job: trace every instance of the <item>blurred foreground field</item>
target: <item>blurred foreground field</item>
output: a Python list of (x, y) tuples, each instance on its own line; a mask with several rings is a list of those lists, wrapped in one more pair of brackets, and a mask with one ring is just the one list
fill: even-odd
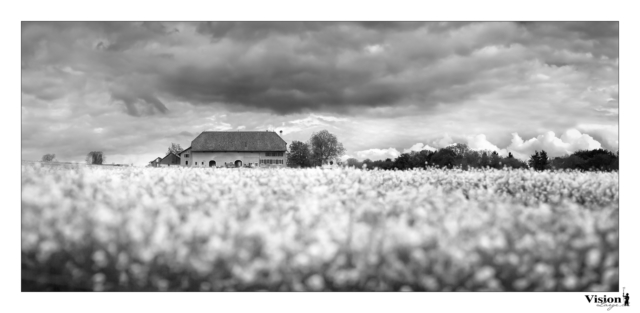
[(407, 171), (365, 171), (354, 169), (250, 169), (53, 167), (36, 165), (22, 165), (22, 291), (74, 290), (115, 291), (458, 291), (618, 291), (618, 173), (545, 172), (497, 170), (467, 171), (434, 169)]

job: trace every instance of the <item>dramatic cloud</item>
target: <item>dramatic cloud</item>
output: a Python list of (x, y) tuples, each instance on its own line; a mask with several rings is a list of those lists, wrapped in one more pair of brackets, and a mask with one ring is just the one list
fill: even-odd
[(560, 138), (556, 137), (555, 133), (551, 131), (537, 137), (525, 141), (516, 133), (512, 134), (512, 139), (511, 143), (506, 149), (514, 154), (514, 156), (522, 159), (526, 159), (537, 150), (545, 150), (550, 157), (567, 155), (579, 150), (589, 150), (602, 148), (601, 144), (588, 135), (581, 133), (574, 128), (565, 132)]
[[(325, 129), (338, 135), (351, 155), (384, 155), (390, 157), (396, 152), (438, 148), (457, 142), (502, 153), (513, 143), (512, 133), (543, 142), (550, 132), (561, 133), (574, 129), (607, 149), (618, 150), (618, 22), (608, 22), (464, 23), (424, 22), (185, 22), (23, 22), (22, 27), (22, 110), (23, 158), (38, 159), (45, 153), (55, 153), (61, 158), (80, 160), (91, 148), (110, 151), (115, 162), (126, 160), (141, 164), (164, 152), (172, 139), (188, 146), (188, 134), (195, 136), (205, 130), (282, 130), (286, 140), (307, 140), (312, 132)], [(570, 147), (596, 144), (570, 134), (557, 140), (572, 142)], [(524, 141), (515, 151), (525, 152), (539, 143)]]
[[(497, 151), (500, 155), (505, 156), (510, 152), (517, 158), (524, 160), (528, 160), (531, 155), (536, 151), (545, 150), (550, 157), (564, 156), (580, 150), (589, 150), (602, 148), (601, 144), (589, 135), (583, 134), (575, 129), (569, 129), (560, 138), (556, 137), (555, 133), (551, 131), (539, 136), (524, 141), (517, 133), (513, 133), (511, 144), (503, 148), (500, 148), (487, 140), (486, 136), (482, 134), (466, 137), (456, 141), (447, 135), (436, 141), (441, 148), (457, 143), (466, 143), (471, 150), (484, 151)], [(368, 158), (372, 160), (382, 160), (388, 158), (394, 158), (400, 155), (400, 152), (394, 148), (386, 149), (370, 149), (356, 152), (356, 158), (363, 160)], [(437, 149), (421, 143), (417, 143), (409, 148), (404, 149), (402, 153), (418, 152), (422, 150), (428, 150), (433, 151)]]
[(471, 136), (467, 137), (467, 144), (470, 149), (475, 150), (486, 150), (499, 152), (498, 153), (503, 156), (505, 156), (509, 153), (505, 149), (501, 149), (487, 140), (486, 136), (483, 134), (479, 134), (481, 135)]
[(422, 143), (417, 143), (415, 144), (409, 148), (403, 150), (403, 153), (418, 152), (423, 150), (434, 151), (437, 149), (427, 145), (426, 145)]
[(388, 158), (392, 159), (397, 158), (400, 154), (400, 152), (394, 148), (390, 148), (386, 149), (370, 149), (362, 151), (358, 151), (356, 154), (356, 158), (363, 160), (367, 159), (374, 160), (384, 160)]

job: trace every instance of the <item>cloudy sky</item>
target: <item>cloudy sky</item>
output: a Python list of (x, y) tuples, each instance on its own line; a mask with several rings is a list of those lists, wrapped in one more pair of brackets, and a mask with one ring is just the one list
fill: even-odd
[(22, 23), (22, 160), (39, 160), (44, 153), (55, 153), (59, 161), (83, 161), (88, 151), (103, 150), (109, 162), (143, 165), (164, 153), (173, 141), (185, 148), (203, 130), (282, 130), (286, 141), (307, 140), (313, 132), (325, 129), (337, 135), (351, 157), (376, 159), (393, 158), (403, 152), (440, 148), (456, 142), (467, 143), (472, 149), (490, 149), (524, 158), (535, 150), (545, 149), (552, 157), (583, 149), (603, 148), (618, 151), (618, 23), (598, 22), (483, 23), (403, 22), (394, 23), (280, 22), (210, 22), (199, 23), (155, 22)]

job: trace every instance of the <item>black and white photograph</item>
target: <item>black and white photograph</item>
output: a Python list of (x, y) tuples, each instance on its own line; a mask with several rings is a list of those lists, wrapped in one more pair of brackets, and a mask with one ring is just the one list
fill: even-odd
[[(422, 294), (431, 298), (489, 294), (527, 294), (530, 300), (550, 294), (569, 294), (577, 310), (629, 310), (631, 294), (638, 294), (621, 269), (621, 224), (634, 204), (620, 205), (620, 169), (634, 162), (633, 137), (626, 137), (620, 152), (620, 31), (632, 32), (619, 19), (549, 20), (318, 19), (281, 20), (265, 15), (263, 20), (202, 20), (162, 19), (58, 20), (22, 19), (20, 23), (20, 284), (21, 294), (96, 292), (197, 293), (201, 295), (369, 292)], [(634, 240), (627, 236), (624, 249)]]

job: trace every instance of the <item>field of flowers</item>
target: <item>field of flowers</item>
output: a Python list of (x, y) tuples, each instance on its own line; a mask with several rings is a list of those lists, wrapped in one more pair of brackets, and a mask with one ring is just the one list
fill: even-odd
[(405, 171), (366, 171), (355, 169), (245, 169), (65, 167), (22, 165), (22, 290), (167, 291), (604, 291), (618, 291), (618, 173), (592, 172), (536, 172), (525, 170), (497, 170), (469, 171), (436, 169)]

